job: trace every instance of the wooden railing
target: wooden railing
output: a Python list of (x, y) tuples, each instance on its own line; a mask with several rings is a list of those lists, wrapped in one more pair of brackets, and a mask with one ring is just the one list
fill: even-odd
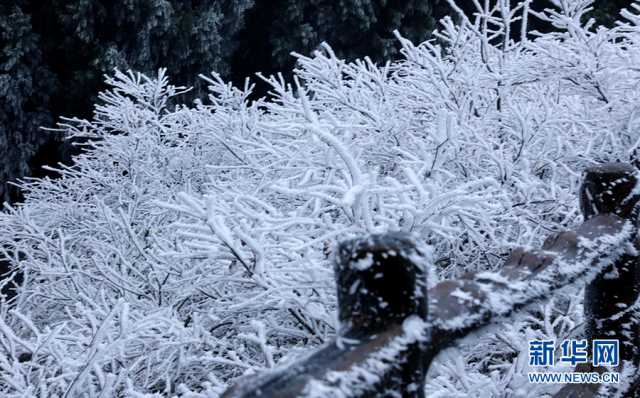
[[(305, 358), (287, 367), (262, 374), (242, 378), (224, 393), (225, 398), (272, 397), (424, 397), (425, 374), (433, 358), (442, 350), (468, 334), (492, 322), (501, 322), (524, 306), (547, 299), (569, 285), (586, 284), (584, 306), (586, 339), (611, 338), (620, 340), (621, 366), (628, 370), (636, 368), (640, 358), (638, 302), (640, 279), (636, 235), (640, 189), (636, 188), (636, 170), (628, 164), (614, 163), (589, 168), (585, 173), (580, 195), (580, 202), (585, 221), (574, 231), (555, 234), (546, 239), (541, 250), (532, 251), (514, 250), (499, 272), (468, 274), (459, 279), (444, 281), (427, 290), (425, 266), (421, 251), (408, 236), (398, 233), (371, 236), (346, 242), (339, 247), (335, 269), (339, 310), (340, 330), (336, 339)], [(599, 385), (571, 384), (562, 388), (556, 397), (594, 397)], [(627, 371), (631, 376), (617, 387), (619, 396), (631, 396), (640, 390), (635, 374)], [(603, 370), (584, 367), (575, 371), (601, 372)]]

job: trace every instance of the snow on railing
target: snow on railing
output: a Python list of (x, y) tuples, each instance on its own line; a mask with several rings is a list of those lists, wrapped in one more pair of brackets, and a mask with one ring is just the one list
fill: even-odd
[[(469, 274), (457, 279), (442, 282), (426, 291), (426, 250), (417, 247), (411, 237), (397, 232), (347, 241), (340, 246), (336, 262), (336, 276), (341, 330), (334, 341), (292, 365), (268, 373), (244, 377), (224, 393), (223, 397), (362, 397), (381, 396), (424, 397), (424, 377), (431, 360), (442, 350), (466, 335), (492, 322), (502, 321), (523, 306), (549, 298), (561, 288), (586, 283), (584, 306), (587, 338), (616, 338), (620, 340), (621, 361), (627, 370), (637, 367), (639, 357), (637, 305), (640, 282), (636, 236), (637, 204), (640, 196), (635, 169), (631, 165), (613, 163), (590, 168), (586, 171), (580, 194), (581, 207), (585, 220), (576, 230), (553, 235), (546, 240), (541, 250), (532, 251), (514, 250), (500, 271)], [(595, 396), (598, 386), (567, 385), (556, 396)], [(627, 390), (638, 387), (637, 380), (625, 384)], [(575, 371), (602, 371), (584, 367)]]

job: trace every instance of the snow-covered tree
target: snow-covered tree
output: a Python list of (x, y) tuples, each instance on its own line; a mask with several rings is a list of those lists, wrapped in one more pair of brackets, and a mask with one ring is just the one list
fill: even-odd
[[(252, 85), (236, 88), (215, 75), (203, 76), (211, 93), (193, 106), (173, 105), (185, 89), (172, 86), (163, 70), (155, 77), (119, 72), (106, 80), (111, 89), (101, 95), (92, 120), (69, 119), (60, 127), (70, 137), (86, 137), (88, 146), (72, 167), (58, 165), (59, 178), (24, 181), (25, 202), (0, 214), (0, 246), (7, 261), (24, 278), (14, 298), (0, 305), (0, 391), (7, 397), (28, 396), (216, 396), (237, 376), (273, 367), (319, 345), (335, 334), (335, 295), (331, 265), (335, 241), (372, 232), (402, 229), (433, 248), (430, 284), (468, 271), (497, 269), (512, 246), (537, 246), (549, 232), (570, 228), (581, 221), (576, 196), (581, 169), (605, 160), (630, 160), (640, 143), (637, 114), (640, 49), (640, 4), (623, 13), (620, 25), (612, 29), (599, 28), (585, 18), (590, 1), (554, 1), (554, 9), (532, 10), (527, 1), (512, 9), (506, 1), (479, 3), (475, 14), (444, 19), (436, 39), (417, 45), (398, 35), (404, 59), (379, 66), (367, 59), (345, 63), (327, 44), (311, 56), (299, 56), (293, 86), (276, 77), (266, 78), (273, 90), (270, 100), (249, 101)], [(561, 339), (581, 332), (580, 292), (555, 298), (525, 313), (512, 324), (497, 328), (442, 355), (432, 367), (427, 382), (428, 396), (537, 396), (554, 387), (527, 385), (526, 341), (534, 336)], [(529, 18), (548, 20), (558, 32), (512, 40), (514, 25), (526, 28)]]
[[(14, 201), (20, 198), (7, 182), (25, 176), (42, 175), (40, 165), (55, 163), (57, 159), (65, 158), (67, 148), (60, 148), (59, 137), (47, 137), (38, 130), (40, 126), (51, 127), (59, 116), (70, 114), (86, 116), (91, 114), (92, 104), (103, 85), (103, 74), (112, 72), (114, 68), (131, 69), (153, 74), (161, 66), (168, 67), (177, 81), (192, 81), (193, 76), (213, 69), (228, 76), (230, 72), (230, 61), (239, 43), (234, 37), (242, 27), (245, 10), (253, 5), (253, 0), (193, 1), (145, 0), (108, 1), (88, 0), (7, 0), (0, 5), (0, 134), (0, 153), (4, 159), (0, 177), (0, 197)], [(192, 92), (195, 96), (202, 85), (197, 85)]]

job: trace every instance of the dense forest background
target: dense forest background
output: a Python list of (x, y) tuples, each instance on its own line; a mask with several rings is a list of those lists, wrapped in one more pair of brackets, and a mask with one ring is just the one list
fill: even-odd
[[(309, 53), (324, 41), (330, 43), (339, 57), (349, 60), (367, 55), (375, 61), (394, 58), (398, 54), (399, 46), (392, 33), (394, 29), (400, 30), (403, 36), (415, 42), (429, 38), (439, 19), (451, 13), (446, 0), (410, 0), (399, 2), (384, 0), (190, 0), (3, 0), (0, 6), (0, 200), (20, 201), (20, 193), (6, 182), (27, 176), (45, 176), (42, 165), (70, 162), (71, 148), (58, 134), (42, 132), (39, 127), (53, 127), (60, 116), (90, 117), (98, 92), (103, 89), (103, 75), (117, 68), (152, 73), (160, 67), (167, 67), (174, 83), (195, 87), (190, 94), (194, 99), (202, 89), (196, 75), (216, 71), (224, 78), (240, 84), (257, 72), (267, 75), (280, 71), (291, 71), (294, 61), (289, 52)], [(597, 0), (592, 15), (600, 24), (611, 25), (620, 9), (629, 6), (630, 0)], [(542, 9), (549, 0), (533, 0), (531, 8)], [(549, 28), (539, 21), (531, 21), (542, 30)], [(258, 86), (258, 93), (265, 94), (266, 86)]]

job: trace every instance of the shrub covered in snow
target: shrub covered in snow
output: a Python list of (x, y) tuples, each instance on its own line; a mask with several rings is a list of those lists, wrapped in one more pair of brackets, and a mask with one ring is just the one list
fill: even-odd
[[(102, 94), (92, 121), (69, 119), (62, 127), (70, 137), (87, 137), (86, 149), (73, 166), (58, 166), (60, 178), (23, 181), (26, 201), (0, 214), (0, 245), (13, 270), (24, 277), (16, 297), (0, 305), (0, 390), (3, 396), (216, 396), (237, 376), (282, 364), (332, 337), (336, 331), (332, 251), (337, 240), (373, 232), (402, 229), (435, 249), (429, 284), (469, 271), (495, 269), (512, 246), (538, 245), (549, 232), (568, 228), (580, 222), (576, 196), (581, 169), (596, 162), (631, 158), (639, 144), (640, 48), (640, 3), (613, 29), (598, 28), (584, 18), (590, 1), (553, 0), (555, 7), (545, 11), (530, 10), (528, 0), (512, 10), (505, 1), (478, 9), (476, 15), (444, 20), (436, 40), (415, 45), (399, 37), (405, 60), (378, 66), (366, 59), (350, 64), (336, 58), (328, 45), (311, 57), (299, 56), (294, 85), (271, 76), (272, 97), (250, 102), (251, 85), (239, 89), (209, 75), (210, 97), (192, 105), (175, 105), (184, 89), (171, 86), (163, 70), (154, 78), (118, 72), (107, 80), (112, 89)], [(445, 354), (430, 369), (427, 385), (429, 396), (537, 396), (549, 387), (527, 385), (527, 338), (544, 337), (561, 339), (578, 332), (581, 324), (579, 291), (574, 296), (558, 297), (521, 316), (514, 324), (496, 328)], [(540, 36), (530, 32), (514, 39), (513, 30), (525, 32), (528, 18), (546, 18), (558, 31)]]

